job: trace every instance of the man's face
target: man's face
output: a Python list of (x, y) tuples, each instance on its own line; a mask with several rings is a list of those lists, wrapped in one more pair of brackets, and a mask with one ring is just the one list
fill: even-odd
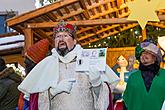
[(55, 39), (55, 47), (56, 49), (63, 50), (68, 49), (69, 51), (73, 48), (76, 43), (76, 40), (71, 37), (71, 36), (72, 35), (67, 32), (58, 32), (55, 36), (54, 41)]
[(147, 66), (151, 64), (154, 64), (156, 60), (156, 56), (154, 55), (150, 52), (144, 51), (140, 57), (140, 60), (143, 65)]

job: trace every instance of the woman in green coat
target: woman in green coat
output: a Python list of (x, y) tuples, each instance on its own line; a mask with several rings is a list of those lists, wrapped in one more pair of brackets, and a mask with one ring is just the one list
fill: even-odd
[(124, 93), (124, 98), (123, 96), (124, 102), (128, 110), (161, 110), (163, 103), (165, 99), (165, 85), (164, 87), (165, 81), (165, 71), (164, 69), (160, 69), (160, 63), (162, 59), (161, 53), (159, 49), (154, 43), (146, 40), (136, 47), (136, 52), (135, 54), (137, 59), (140, 61), (139, 70), (136, 71), (129, 77), (126, 89)]

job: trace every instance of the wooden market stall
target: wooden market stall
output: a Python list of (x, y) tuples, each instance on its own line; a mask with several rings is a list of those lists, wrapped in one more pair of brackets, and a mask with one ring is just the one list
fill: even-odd
[[(37, 41), (44, 38), (48, 38), (51, 43), (51, 44), (53, 48), (53, 38), (52, 40), (53, 32), (53, 27), (62, 19), (72, 24), (78, 25), (77, 26), (77, 39), (78, 41), (82, 46), (87, 45), (90, 43), (95, 42), (121, 32), (132, 28), (137, 26), (139, 24), (136, 22), (130, 21), (126, 20), (126, 19), (130, 13), (130, 11), (127, 6), (126, 3), (134, 0), (60, 0), (50, 5), (48, 5), (40, 8), (20, 15), (12, 18), (7, 21), (8, 26), (14, 29), (18, 32), (24, 35), (25, 35), (25, 45), (24, 49), (28, 48), (30, 46)], [(160, 22), (148, 22), (148, 25), (151, 25), (156, 26), (161, 28), (165, 28), (165, 22), (162, 20), (165, 20), (165, 10), (161, 10), (157, 12), (160, 20), (162, 21)], [(110, 59), (107, 59), (108, 64), (111, 66), (116, 62), (113, 61), (115, 61), (113, 57), (116, 56), (114, 49), (110, 50), (112, 49), (108, 50), (108, 55)], [(146, 30), (142, 30), (142, 39), (146, 39)], [(120, 52), (118, 54), (122, 52), (126, 53), (126, 50), (130, 50), (129, 48), (125, 49), (124, 47), (125, 51), (124, 52), (123, 49), (116, 50)], [(131, 54), (134, 53), (134, 48), (131, 48)]]
[(20, 35), (18, 34), (20, 33), (14, 32), (10, 32), (12, 33), (0, 34), (0, 56), (4, 58), (6, 63), (8, 64), (15, 63), (17, 64), (18, 63), (22, 65), (23, 67), (24, 63), (24, 60), (22, 51), (24, 46), (24, 36)]

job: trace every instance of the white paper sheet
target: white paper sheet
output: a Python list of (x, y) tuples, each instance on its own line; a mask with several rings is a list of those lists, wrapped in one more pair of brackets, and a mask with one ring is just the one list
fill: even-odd
[(106, 57), (107, 51), (106, 53), (107, 49), (105, 48), (101, 48), (97, 49), (84, 49), (79, 53), (78, 54), (76, 64), (76, 71), (89, 71), (90, 68), (94, 68), (98, 70), (99, 71), (105, 71), (106, 65)]

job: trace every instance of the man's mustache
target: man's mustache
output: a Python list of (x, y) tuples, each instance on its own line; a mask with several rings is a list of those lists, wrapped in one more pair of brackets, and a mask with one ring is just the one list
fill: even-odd
[(67, 46), (67, 43), (63, 41), (59, 41), (58, 44), (58, 48), (60, 45), (60, 43), (62, 43)]
[[(65, 56), (69, 51), (69, 50), (66, 42), (61, 41), (61, 42), (58, 43), (57, 52), (60, 54), (58, 55)], [(60, 43), (65, 43), (62, 45), (66, 45), (65, 48), (58, 48), (60, 47)]]

